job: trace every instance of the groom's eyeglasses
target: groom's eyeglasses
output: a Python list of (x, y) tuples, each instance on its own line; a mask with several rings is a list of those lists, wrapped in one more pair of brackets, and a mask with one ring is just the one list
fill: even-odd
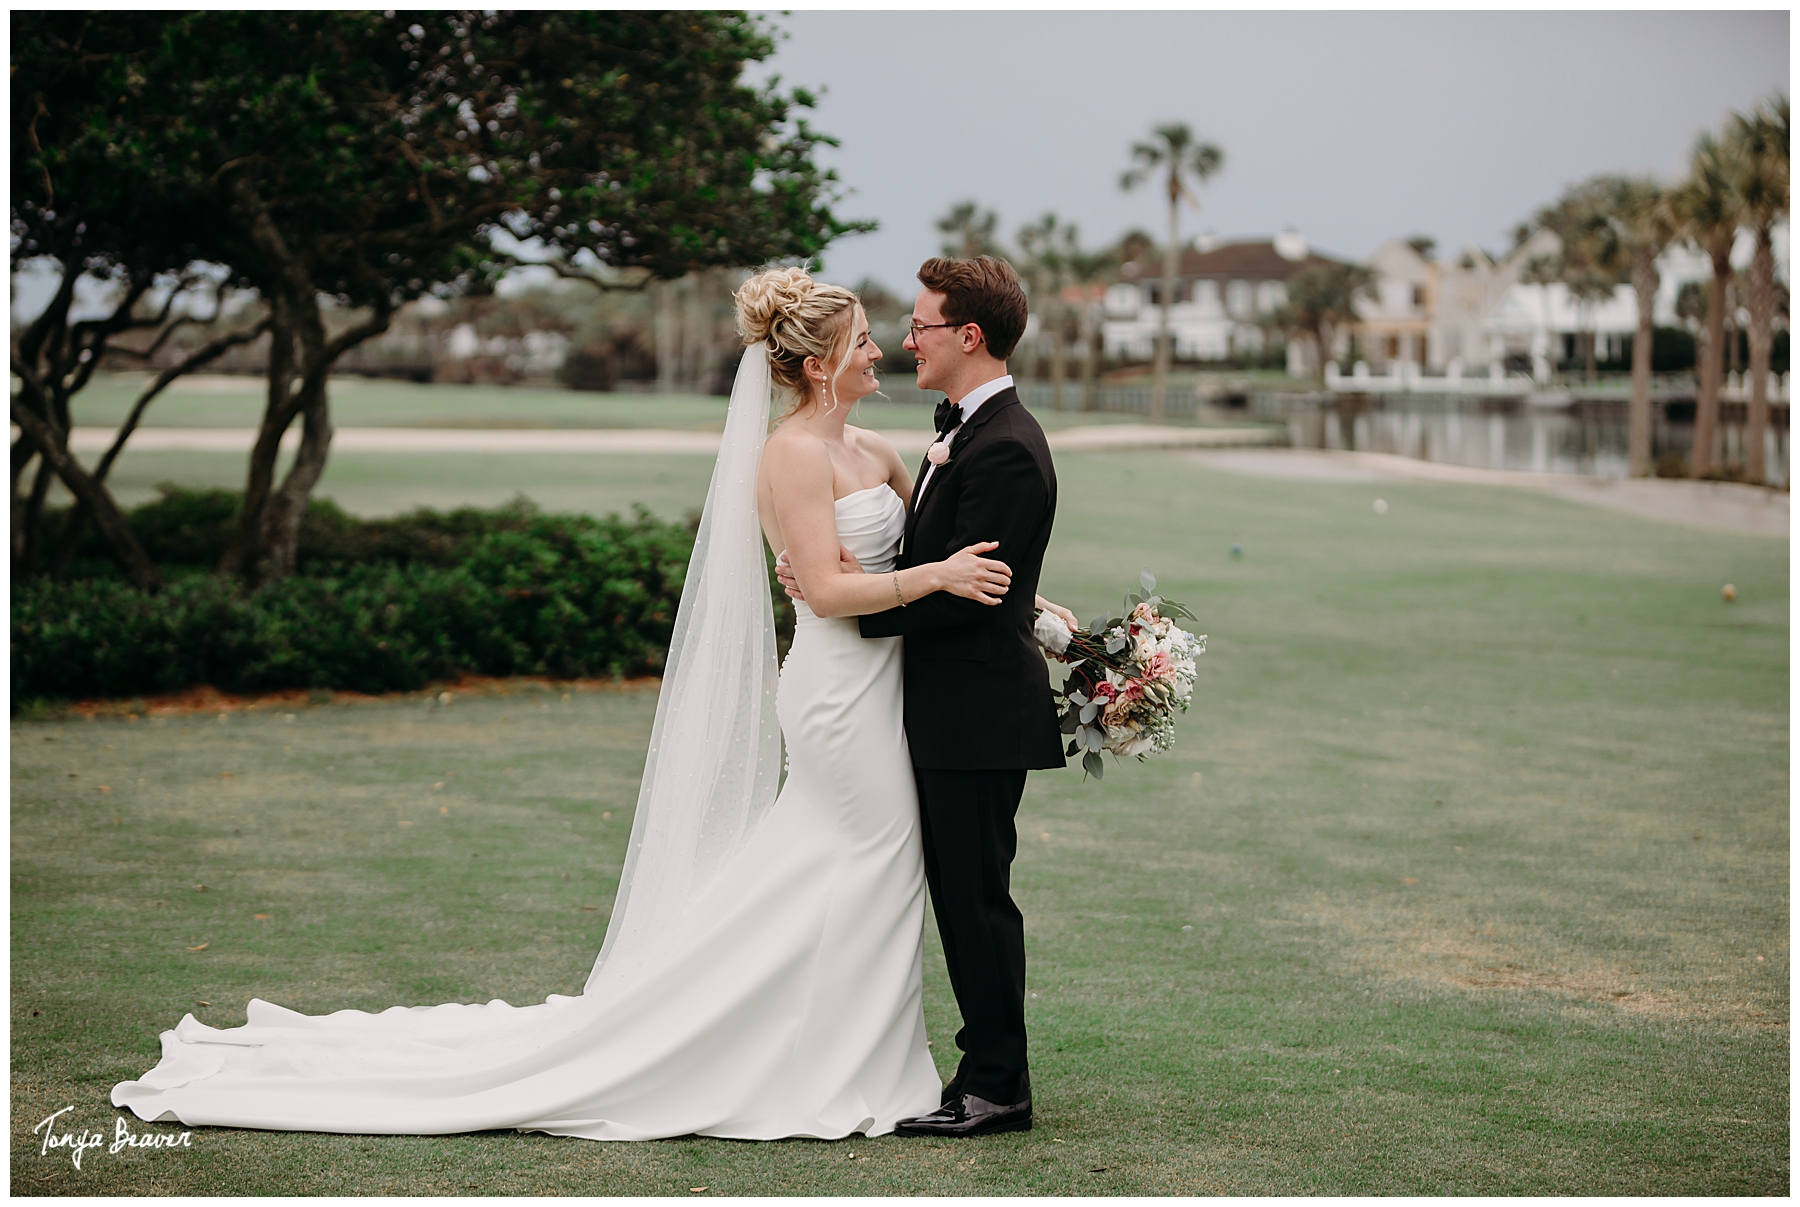
[(914, 320), (908, 327), (909, 334), (916, 339), (919, 333), (923, 331), (938, 328), (955, 328), (970, 325), (966, 323), (948, 322), (933, 324), (925, 324)]

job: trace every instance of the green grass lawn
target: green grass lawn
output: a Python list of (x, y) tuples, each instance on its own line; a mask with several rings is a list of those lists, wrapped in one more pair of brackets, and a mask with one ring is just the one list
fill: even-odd
[[(634, 504), (641, 503), (666, 520), (677, 520), (703, 503), (713, 464), (711, 457), (681, 454), (431, 454), (353, 451), (332, 453), (315, 494), (364, 517), (388, 516), (423, 506), (442, 509), (465, 505), (492, 507), (523, 493), (547, 511), (630, 515)], [(126, 507), (150, 500), (161, 483), (243, 490), (247, 459), (241, 454), (203, 451), (127, 450), (118, 460), (107, 482), (115, 497)], [(52, 500), (66, 506), (69, 496), (53, 490)], [(283, 457), (280, 472), (291, 458)]]
[[(711, 470), (711, 459), (690, 455), (622, 455), (577, 453), (430, 455), (333, 450), (317, 491), (357, 515), (386, 516), (418, 507), (493, 506), (523, 492), (547, 510), (628, 514), (640, 502), (665, 519), (677, 519), (702, 502)], [(727, 400), (687, 395), (601, 394), (548, 388), (432, 385), (334, 378), (331, 388), (333, 422), (337, 427), (606, 428), (722, 429)], [(161, 483), (242, 490), (247, 469), (246, 453), (146, 449), (128, 444), (109, 475), (108, 488), (124, 507), (151, 500)], [(259, 378), (214, 376), (179, 380), (152, 404), (143, 421), (146, 427), (255, 427), (262, 407)], [(77, 425), (108, 426), (122, 421), (143, 386), (142, 374), (99, 375), (73, 406)], [(858, 403), (851, 422), (882, 430), (930, 430), (932, 411), (928, 406), (870, 398)], [(1139, 421), (1137, 415), (1033, 411), (1046, 428)], [(58, 481), (50, 489), (51, 503), (66, 507), (72, 499)], [(92, 467), (100, 454), (84, 452), (79, 458)], [(286, 453), (277, 468), (284, 475), (293, 455)]]
[[(573, 391), (554, 387), (457, 385), (335, 377), (328, 386), (333, 422), (338, 427), (540, 428), (657, 428), (722, 431), (728, 400), (723, 397)], [(262, 412), (265, 386), (259, 377), (204, 375), (178, 379), (148, 407), (141, 423), (148, 427), (256, 427)], [(71, 404), (77, 426), (117, 426), (150, 380), (146, 374), (100, 374)], [(931, 429), (933, 406), (922, 404), (910, 378), (891, 383), (893, 400), (874, 395), (857, 403), (850, 422), (883, 429)], [(1039, 408), (1032, 412), (1049, 428), (1092, 423), (1141, 422), (1139, 415), (1061, 411)]]
[[(108, 1088), (156, 1063), (156, 1035), (190, 1010), (215, 1025), (241, 1024), (250, 995), (313, 1012), (577, 992), (603, 933), (654, 705), (647, 689), (399, 701), (160, 719), (13, 723), (12, 1043), (14, 1193), (591, 1194), (1089, 1194), (1786, 1194), (1788, 1174), (1788, 559), (1786, 542), (1685, 529), (1515, 490), (1413, 483), (1373, 486), (1265, 481), (1206, 470), (1172, 453), (1060, 457), (1062, 507), (1044, 589), (1085, 616), (1101, 610), (1148, 564), (1202, 616), (1210, 647), (1176, 753), (1084, 784), (1075, 772), (1034, 773), (1021, 812), (1015, 891), (1026, 916), (1036, 1130), (992, 1140), (605, 1144), (503, 1133), (438, 1138), (317, 1136), (200, 1128), (187, 1150), (40, 1156), (31, 1125), (68, 1104), (67, 1123), (114, 1133)], [(955, 1013), (929, 925), (925, 1007), (941, 1068), (952, 1065)]]
[[(676, 520), (703, 502), (712, 467), (711, 457), (686, 454), (505, 453), (461, 454), (337, 450), (331, 454), (315, 496), (331, 499), (353, 513), (367, 517), (391, 515), (418, 507), (495, 506), (522, 492), (546, 510), (630, 514), (633, 504), (642, 503), (664, 519)], [(194, 450), (145, 450), (127, 446), (113, 467), (106, 484), (122, 506), (131, 507), (155, 498), (159, 484), (174, 482), (191, 487), (243, 488), (247, 464), (245, 454)], [(66, 507), (72, 499), (58, 482), (50, 491), (51, 503)], [(285, 453), (276, 469), (283, 475), (293, 457)], [(98, 453), (81, 457), (90, 464), (98, 460)], [(906, 417), (914, 408), (892, 408)], [(883, 429), (904, 426), (882, 420)]]
[[(694, 395), (615, 394), (567, 390), (553, 387), (449, 385), (341, 377), (331, 379), (329, 390), (333, 422), (338, 427), (627, 428), (722, 429), (727, 400)], [(143, 424), (157, 427), (256, 427), (263, 409), (265, 385), (258, 377), (214, 375), (178, 379), (147, 409)], [(77, 425), (117, 426), (148, 382), (144, 374), (99, 375), (72, 403)]]

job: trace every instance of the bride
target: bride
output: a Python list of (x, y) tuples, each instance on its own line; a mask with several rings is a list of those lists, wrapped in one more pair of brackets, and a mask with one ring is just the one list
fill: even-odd
[[(148, 1121), (342, 1133), (435, 1134), (506, 1128), (604, 1140), (640, 1140), (691, 1134), (750, 1139), (876, 1135), (939, 1106), (940, 1083), (927, 1047), (921, 1004), (923, 874), (914, 779), (903, 729), (900, 638), (862, 639), (853, 618), (942, 591), (997, 604), (1011, 573), (976, 544), (941, 562), (893, 572), (913, 483), (890, 443), (844, 422), (849, 404), (874, 390), (879, 353), (855, 295), (788, 268), (754, 275), (736, 295), (744, 351), (672, 639), (627, 855), (604, 944), (582, 992), (519, 1008), (502, 1001), (308, 1016), (253, 998), (245, 1027), (215, 1030), (189, 1015), (161, 1037), (162, 1061), (140, 1079), (115, 1085), (111, 1101)], [(777, 677), (763, 536), (788, 558), (804, 592), (792, 648)], [(796, 400), (776, 433), (767, 435), (773, 385)], [(789, 775), (779, 791), (781, 736), (786, 738)]]

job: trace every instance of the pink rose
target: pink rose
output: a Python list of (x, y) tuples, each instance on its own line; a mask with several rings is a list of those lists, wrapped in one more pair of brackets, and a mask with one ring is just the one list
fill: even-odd
[(935, 466), (941, 466), (949, 461), (949, 446), (945, 441), (939, 440), (930, 445), (927, 451), (926, 456), (929, 463)]

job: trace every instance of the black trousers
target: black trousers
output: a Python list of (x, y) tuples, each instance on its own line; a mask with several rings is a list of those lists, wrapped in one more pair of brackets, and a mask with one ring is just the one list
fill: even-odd
[(947, 771), (915, 767), (921, 814), (925, 870), (951, 982), (964, 1024), (954, 1039), (963, 1056), (955, 1080), (962, 1091), (1002, 1105), (1023, 1101), (1028, 1092), (1025, 1019), (1025, 960), (1022, 915), (1010, 897), (1010, 865), (1017, 852), (1015, 817), (1027, 778), (1024, 770)]

